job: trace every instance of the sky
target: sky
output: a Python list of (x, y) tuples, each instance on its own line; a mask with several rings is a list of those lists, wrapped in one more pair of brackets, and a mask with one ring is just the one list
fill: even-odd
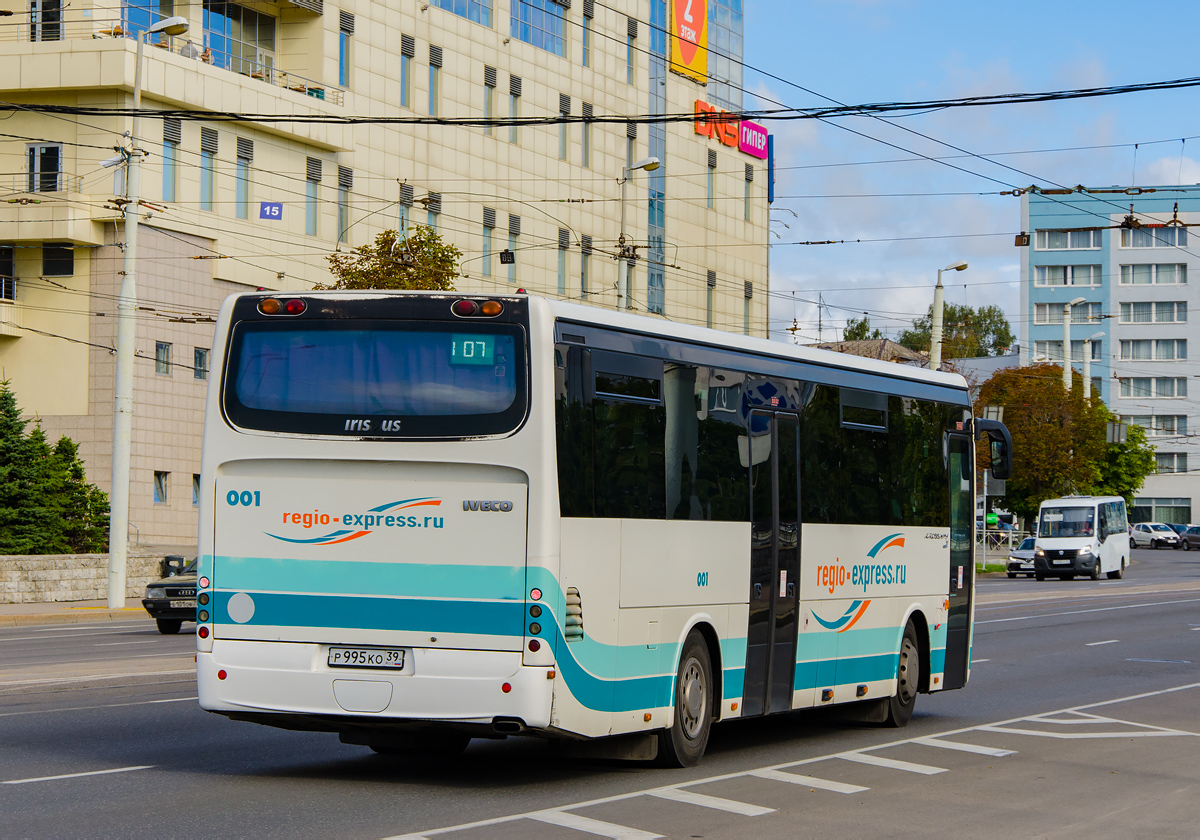
[[(1027, 326), (1018, 306), (1021, 250), (1012, 243), (1021, 226), (1020, 198), (998, 193), (1024, 186), (1140, 186), (1200, 183), (1200, 87), (1055, 102), (948, 109), (916, 115), (766, 122), (776, 149), (776, 198), (771, 211), (771, 337), (789, 341), (794, 320), (799, 342), (840, 340), (847, 318), (864, 316), (892, 338), (929, 309), (938, 269), (965, 260), (968, 270), (943, 274), (946, 302), (1001, 306), (1021, 342)], [(999, 4), (921, 0), (745, 0), (745, 108), (798, 107), (927, 100), (1156, 82), (1199, 75), (1192, 40), (1200, 14), (1188, 6), (1144, 8), (1111, 2), (1010, 2)], [(864, 240), (831, 245), (788, 244), (824, 240)], [(936, 163), (922, 157), (957, 157)]]

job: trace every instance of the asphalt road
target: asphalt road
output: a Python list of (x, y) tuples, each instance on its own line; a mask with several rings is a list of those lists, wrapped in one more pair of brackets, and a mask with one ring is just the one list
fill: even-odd
[(150, 621), (0, 629), (0, 837), (385, 837), (408, 834), (462, 838), (709, 837), (902, 837), (932, 832), (972, 837), (1196, 837), (1200, 813), (1200, 553), (1138, 550), (1124, 581), (1036, 581), (993, 577), (980, 581), (973, 671), (966, 690), (919, 697), (916, 715), (907, 729), (888, 730), (839, 721), (829, 713), (803, 713), (716, 726), (704, 764), (684, 772), (561, 757), (534, 740), (475, 741), (461, 758), (438, 762), (380, 757), (328, 735), (284, 732), (200, 712), (191, 676), (193, 636), (160, 637)]

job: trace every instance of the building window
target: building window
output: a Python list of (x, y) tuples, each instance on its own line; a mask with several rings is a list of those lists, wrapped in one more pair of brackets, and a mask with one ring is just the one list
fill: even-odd
[(1187, 341), (1183, 339), (1141, 339), (1137, 340), (1120, 340), (1120, 360), (1125, 361), (1146, 361), (1150, 360), (1173, 361), (1187, 359)]
[(1133, 509), (1130, 513), (1130, 521), (1134, 523), (1147, 522), (1158, 522), (1174, 524), (1184, 524), (1192, 522), (1192, 513), (1191, 498), (1135, 498)]
[(745, 170), (744, 203), (744, 220), (748, 222), (752, 220), (752, 187), (754, 171), (752, 165), (746, 163)]
[(1100, 286), (1102, 282), (1101, 265), (1080, 265), (1078, 266), (1035, 266), (1035, 285), (1042, 286)]
[(62, 146), (58, 144), (31, 144), (26, 147), (27, 165), (27, 192), (53, 192), (62, 190)]
[(1102, 242), (1101, 230), (1036, 230), (1035, 235), (1035, 250), (1088, 250), (1101, 248)]
[(347, 232), (350, 225), (350, 207), (349, 203), (350, 193), (353, 188), (353, 170), (339, 165), (338, 170), (337, 219), (337, 242), (347, 242)]
[(583, 103), (582, 108), (582, 113), (584, 120), (581, 124), (581, 165), (585, 168), (590, 168), (591, 164), (592, 132), (592, 124), (590, 121), (593, 116), (593, 105), (590, 103)]
[(706, 326), (713, 329), (714, 323), (714, 307), (717, 278), (714, 270), (707, 270), (706, 297)]
[(308, 157), (306, 163), (305, 229), (307, 235), (314, 236), (318, 235), (319, 217), (319, 190), (322, 173), (322, 161), (316, 158)]
[(1166, 226), (1145, 226), (1134, 229), (1122, 228), (1120, 247), (1129, 248), (1187, 247), (1188, 242), (1187, 227), (1168, 225)]
[(585, 14), (582, 25), (581, 36), (581, 61), (583, 67), (591, 67), (591, 47), (592, 25), (592, 18)]
[(203, 24), (206, 46), (211, 54), (213, 65), (246, 75), (271, 81), (274, 68), (276, 18), (233, 3), (217, 0), (203, 0)]
[(16, 301), (16, 294), (15, 262), (13, 246), (0, 246), (0, 300), (7, 301)]
[(1121, 398), (1187, 398), (1187, 377), (1162, 377), (1158, 378), (1142, 377), (1131, 377), (1119, 379), (1119, 394)]
[(1120, 285), (1182, 285), (1187, 283), (1187, 264), (1134, 264), (1132, 265), (1121, 265)]
[(215, 155), (211, 152), (202, 150), (200, 156), (200, 199), (201, 209), (212, 212), (214, 205), (214, 177)]
[(340, 20), (338, 58), (338, 83), (340, 87), (346, 88), (350, 87), (350, 71), (352, 64), (352, 38), (355, 28), (355, 16), (345, 11), (340, 11), (339, 16)]
[(751, 302), (753, 294), (753, 283), (747, 280), (744, 285), (744, 335), (750, 335), (750, 316)]
[(569, 125), (566, 119), (570, 117), (571, 105), (571, 98), (564, 94), (560, 94), (560, 115), (563, 119), (559, 124), (559, 136), (558, 149), (559, 159), (565, 161), (568, 159), (569, 144), (569, 134), (568, 136)]
[(404, 108), (411, 108), (412, 68), (412, 63), (415, 56), (415, 39), (411, 35), (401, 34), (400, 80), (400, 106)]
[(44, 243), (42, 254), (42, 276), (74, 276), (74, 249), (71, 243)]
[(635, 80), (636, 57), (635, 46), (637, 35), (637, 21), (633, 18), (627, 18), (627, 84), (633, 84)]
[[(124, 0), (121, 4), (121, 28), (126, 35), (139, 36), (147, 30), (153, 24), (174, 14), (174, 5), (172, 0)], [(160, 33), (156, 38), (165, 39), (164, 35)], [(42, 7), (50, 5), (43, 0)]]
[(1170, 453), (1156, 452), (1156, 465), (1158, 474), (1177, 473), (1187, 473), (1187, 453)]
[(430, 192), (427, 197), (427, 223), (430, 230), (437, 232), (441, 206), (441, 193), (436, 193)]
[[(1035, 324), (1063, 324), (1063, 305), (1055, 303), (1035, 303), (1034, 320)], [(1095, 302), (1075, 305), (1071, 307), (1071, 323), (1099, 323), (1102, 315), (1100, 303)]]
[(1120, 323), (1126, 324), (1149, 323), (1183, 323), (1187, 321), (1187, 303), (1182, 301), (1171, 302), (1128, 302), (1120, 304)]
[(250, 194), (250, 167), (253, 157), (253, 141), (239, 137), (237, 141), (237, 152), (235, 176), (235, 201), (237, 218), (245, 219), (249, 218)]
[(1187, 415), (1121, 415), (1120, 420), (1124, 423), (1142, 426), (1150, 437), (1183, 436), (1187, 435)]
[(442, 64), (443, 52), (441, 47), (430, 45), (429, 50), (429, 78), (428, 101), (428, 112), (430, 116), (438, 116), (440, 112), (440, 71)]
[(515, 121), (520, 117), (520, 101), (522, 86), (522, 81), (520, 76), (510, 76), (510, 87), (509, 116), (513, 121), (509, 129), (509, 142), (515, 144), (519, 144), (519, 126)]
[(31, 42), (48, 41), (59, 41), (62, 36), (62, 14), (64, 9), (69, 3), (65, 4), (60, 0), (30, 0), (29, 8), (30, 18), (29, 38)]
[[(1084, 341), (1080, 340), (1071, 340), (1071, 358), (1073, 362), (1083, 362)], [(1097, 340), (1090, 341), (1090, 361), (1099, 361), (1103, 359), (1102, 346), (1104, 342)]]
[(563, 8), (551, 0), (512, 0), (511, 36), (559, 56), (565, 56), (565, 43), (563, 33)]
[(486, 136), (494, 136), (494, 127), (491, 123), (494, 117), (494, 107), (495, 91), (497, 83), (497, 72), (495, 67), (485, 66), (484, 93), (483, 111), (486, 122), (484, 126), (484, 132)]
[(200, 474), (192, 474), (192, 506), (199, 506), (200, 496)]
[(434, 5), (441, 8), (467, 18), (472, 21), (491, 28), (492, 21), (493, 0), (433, 0)]
[(665, 313), (665, 279), (662, 267), (649, 262), (647, 273), (647, 311), (661, 315)]
[(162, 198), (163, 202), (177, 202), (178, 174), (178, 156), (181, 139), (181, 120), (173, 118), (164, 118), (163, 123), (163, 131)]
[(580, 295), (582, 300), (587, 300), (590, 295), (590, 261), (593, 248), (592, 237), (584, 234), (581, 238), (580, 279)]
[(708, 81), (706, 89), (706, 97), (709, 102), (734, 112), (742, 111), (743, 67), (742, 63), (744, 26), (741, 0), (708, 0)]
[(483, 222), (482, 253), (481, 258), (483, 263), (482, 272), (484, 277), (492, 277), (492, 258), (495, 224), (496, 226), (496, 211), (492, 208), (484, 207)]
[(567, 293), (567, 263), (568, 251), (570, 244), (570, 230), (560, 228), (558, 232), (558, 293), (561, 297), (565, 297)]
[(166, 505), (168, 502), (169, 472), (153, 471), (153, 503), (157, 505)]
[(171, 344), (164, 342), (156, 342), (155, 349), (155, 373), (160, 375), (171, 376)]
[(208, 379), (209, 367), (209, 349), (196, 347), (194, 350), (194, 379), (203, 381)]

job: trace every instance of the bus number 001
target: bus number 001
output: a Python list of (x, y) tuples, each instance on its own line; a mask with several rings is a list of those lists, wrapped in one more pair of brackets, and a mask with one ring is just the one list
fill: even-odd
[(697, 587), (704, 587), (708, 585), (709, 573), (707, 572), (699, 572), (697, 575)]
[(260, 491), (245, 491), (239, 492), (232, 489), (227, 495), (227, 504), (234, 506), (240, 505), (245, 506), (260, 506)]

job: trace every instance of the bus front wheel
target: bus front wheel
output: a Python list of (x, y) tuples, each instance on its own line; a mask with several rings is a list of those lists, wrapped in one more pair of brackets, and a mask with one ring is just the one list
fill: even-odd
[(673, 767), (690, 767), (700, 763), (709, 738), (713, 714), (713, 684), (711, 664), (708, 649), (700, 633), (693, 631), (685, 640), (675, 681), (674, 721), (671, 726), (659, 733), (659, 759), (662, 764)]
[(921, 662), (917, 634), (912, 621), (906, 625), (899, 653), (896, 694), (889, 700), (887, 725), (899, 728), (905, 726), (911, 719), (914, 709), (920, 682)]

